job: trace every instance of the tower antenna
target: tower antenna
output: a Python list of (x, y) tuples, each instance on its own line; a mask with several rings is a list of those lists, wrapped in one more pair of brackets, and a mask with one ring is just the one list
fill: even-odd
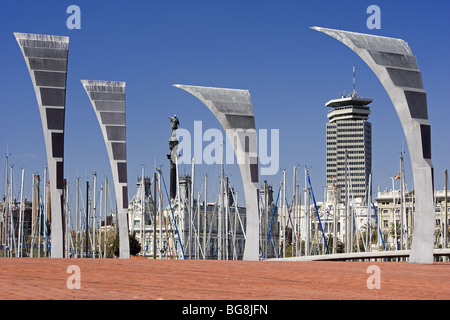
[(356, 88), (356, 84), (355, 77), (356, 79), (355, 71), (355, 67), (353, 64), (353, 90), (352, 97), (356, 97), (357, 95)]

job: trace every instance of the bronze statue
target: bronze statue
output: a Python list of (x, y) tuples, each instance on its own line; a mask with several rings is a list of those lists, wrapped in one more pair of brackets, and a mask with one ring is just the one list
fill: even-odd
[(167, 117), (171, 120), (172, 124), (172, 132), (178, 129), (179, 121), (176, 115), (172, 116), (174, 117)]

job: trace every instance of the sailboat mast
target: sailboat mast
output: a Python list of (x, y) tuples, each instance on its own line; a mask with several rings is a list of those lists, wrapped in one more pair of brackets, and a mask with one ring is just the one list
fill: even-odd
[[(153, 181), (154, 187), (154, 205), (153, 209), (154, 213), (153, 226), (154, 226), (153, 235), (153, 259), (156, 259), (156, 242), (157, 230), (156, 226), (157, 208), (157, 193), (156, 195), (157, 189), (157, 183), (156, 172), (154, 172), (154, 177)], [(160, 231), (161, 234), (161, 228), (159, 231)], [(161, 247), (161, 242), (160, 245)]]
[[(158, 171), (158, 194), (159, 204), (158, 208), (159, 214), (159, 243), (160, 247), (159, 254), (159, 259), (162, 259), (162, 250), (164, 247), (163, 243), (164, 245), (162, 230), (163, 210), (162, 211), (163, 206), (162, 201), (161, 182), (161, 174), (160, 169), (159, 167), (155, 169)], [(169, 246), (169, 242), (167, 240), (167, 246)]]
[(100, 185), (99, 205), (99, 219), (98, 238), (98, 248), (99, 258), (102, 258), (102, 255), (105, 253), (103, 252), (102, 251), (102, 245), (101, 247), (102, 241), (101, 222), (102, 208), (103, 190), (103, 184)]
[(108, 182), (106, 176), (105, 178), (105, 195), (104, 199), (105, 203), (104, 212), (104, 258), (107, 258), (107, 184)]
[(304, 208), (305, 216), (305, 222), (304, 220), (305, 228), (305, 256), (308, 256), (310, 253), (309, 247), (310, 241), (310, 223), (309, 202), (310, 201), (309, 194), (309, 188), (307, 182), (307, 177), (308, 173), (306, 165), (304, 169), (305, 189), (304, 187), (305, 195), (305, 210)]
[(222, 237), (222, 230), (223, 208), (224, 201), (223, 192), (223, 186), (224, 174), (223, 153), (223, 144), (221, 144), (221, 168), (220, 189), (219, 201), (218, 222), (218, 260), (222, 260), (222, 252), (223, 248), (222, 243), (223, 238)]
[[(44, 200), (43, 209), (43, 215), (44, 225), (46, 225), (48, 217), (47, 218), (48, 212), (48, 189), (47, 191), (48, 184), (47, 171), (47, 167), (44, 167), (44, 181), (43, 202)], [(48, 239), (45, 230), (44, 231), (44, 257), (48, 256), (47, 255)], [(41, 213), (39, 213), (39, 222), (40, 220), (39, 227), (39, 255), (40, 257), (40, 233), (41, 235), (40, 229), (42, 224), (41, 217)]]
[(229, 179), (230, 178), (226, 177), (225, 183), (225, 190), (224, 194), (225, 200), (224, 202), (225, 206), (225, 259), (228, 260), (229, 258), (229, 229), (228, 231), (229, 223), (228, 219), (229, 215), (229, 199), (228, 195), (229, 189)]
[(297, 212), (298, 220), (297, 231), (298, 229), (297, 236), (297, 247), (296, 256), (301, 256), (301, 214), (302, 198), (300, 192), (300, 186), (298, 185), (296, 186), (298, 199)]
[(32, 205), (31, 226), (31, 243), (29, 256), (32, 257), (33, 257), (34, 235), (35, 225), (36, 200), (36, 194), (35, 185), (36, 175), (34, 174), (32, 174)]
[[(0, 224), (1, 228), (0, 233), (0, 240), (3, 246), (3, 248), (7, 248), (6, 247), (6, 236), (5, 238), (6, 230), (5, 228), (6, 224), (6, 194), (5, 194), (5, 204), (3, 208), (2, 217)], [(8, 156), (6, 156), (5, 176), (5, 193), (7, 192), (8, 168)], [(4, 249), (3, 251), (3, 255), (5, 258), (5, 254), (6, 250)]]
[(189, 241), (188, 239), (189, 245), (189, 252), (188, 250), (189, 259), (192, 259), (192, 253), (193, 239), (192, 230), (193, 222), (194, 202), (194, 184), (195, 164), (195, 158), (191, 158), (191, 175), (190, 196), (190, 200), (189, 217), (188, 221), (189, 225), (188, 229), (189, 235)]
[(400, 232), (401, 236), (401, 240), (400, 238), (401, 244), (401, 250), (405, 249), (404, 248), (404, 236), (405, 238), (404, 229), (404, 192), (405, 194), (404, 185), (404, 180), (403, 159), (403, 151), (400, 156), (400, 178), (401, 176), (400, 185), (400, 199), (401, 203), (400, 208), (400, 218), (401, 224), (400, 222), (401, 230)]
[(333, 223), (333, 254), (336, 253), (337, 235), (337, 223), (339, 214), (339, 210), (338, 205), (336, 188), (336, 184), (333, 180), (333, 186), (332, 184), (333, 190), (333, 204), (334, 208)]
[(89, 257), (88, 256), (88, 251), (89, 245), (88, 247), (89, 241), (89, 181), (86, 181), (86, 211), (85, 230), (85, 258)]
[[(180, 188), (179, 181), (178, 158), (178, 157), (176, 154), (175, 158), (176, 178), (176, 192), (178, 207), (178, 218), (181, 223), (180, 223), (182, 230), (182, 232), (181, 239), (179, 234), (178, 234), (180, 246), (181, 248), (183, 259), (185, 259), (184, 249), (183, 246), (183, 241), (186, 245), (185, 236), (185, 231), (186, 231), (184, 218), (183, 217), (185, 216), (184, 213), (182, 217), (181, 210)], [(178, 256), (178, 249), (177, 251), (177, 258)], [(173, 222), (176, 223), (175, 219)], [(183, 207), (183, 212), (184, 210), (184, 205)]]
[(140, 224), (139, 229), (140, 227), (140, 234), (139, 232), (140, 239), (141, 249), (145, 255), (144, 233), (145, 210), (145, 191), (144, 182), (145, 172), (144, 165), (142, 165), (141, 177), (140, 190), (140, 199), (141, 207)]
[(203, 244), (204, 260), (206, 257), (206, 229), (207, 211), (207, 174), (205, 174), (204, 181), (204, 189), (205, 187), (204, 194), (204, 211), (203, 230)]
[(369, 245), (369, 233), (370, 227), (371, 207), (371, 179), (372, 177), (370, 173), (369, 178), (368, 192), (367, 199), (367, 210), (366, 229), (366, 252), (371, 251), (370, 249), (371, 249)]
[(18, 238), (18, 249), (16, 252), (16, 257), (22, 257), (23, 253), (23, 240), (22, 242), (23, 234), (23, 223), (24, 203), (23, 191), (24, 185), (24, 180), (25, 170), (23, 167), (22, 169), (21, 186), (20, 198), (20, 202), (19, 223), (19, 228), (18, 233), (19, 231)]
[(297, 244), (298, 236), (298, 230), (297, 226), (298, 222), (297, 211), (297, 200), (298, 202), (297, 188), (295, 184), (294, 186), (294, 198), (292, 202), (291, 210), (292, 214), (292, 222), (291, 220), (292, 228), (291, 244), (292, 246), (292, 257), (297, 256), (298, 250), (298, 242)]
[[(264, 257), (267, 257), (268, 255), (268, 246), (267, 246), (265, 241), (264, 241), (267, 237), (268, 232), (269, 234), (269, 225), (268, 208), (268, 203), (267, 184), (267, 180), (264, 180), (264, 186), (263, 184), (264, 192), (264, 212), (266, 219), (265, 223), (267, 227), (261, 234), (262, 238), (263, 236), (263, 242), (262, 240), (264, 251)], [(265, 233), (263, 232), (266, 231)]]
[(350, 237), (349, 222), (349, 218), (348, 197), (348, 183), (347, 179), (348, 169), (348, 161), (347, 150), (345, 150), (345, 171), (344, 176), (345, 192), (345, 235), (346, 233), (345, 249), (346, 253), (348, 253), (350, 249)]
[(9, 172), (8, 161), (7, 161), (5, 173), (6, 175), (6, 190), (5, 188), (6, 195), (5, 200), (4, 221), (4, 257), (8, 256), (7, 255), (7, 247), (11, 247), (9, 245), (9, 223), (10, 201), (10, 179)]
[[(70, 225), (69, 221), (70, 221), (69, 200), (69, 187), (68, 183), (65, 183), (64, 188), (64, 209), (65, 215), (64, 215), (65, 233), (63, 236), (65, 237), (64, 245), (65, 249), (65, 253), (64, 257), (69, 257), (69, 246), (70, 242), (69, 241), (70, 229)], [(46, 222), (44, 219), (44, 234), (46, 234)]]
[[(41, 202), (40, 185), (38, 188), (38, 213), (37, 218), (38, 224), (37, 222), (38, 230), (37, 237), (38, 243), (37, 256), (40, 257), (41, 257), (41, 250), (40, 252), (41, 246), (41, 234), (42, 216), (42, 212), (43, 208)], [(44, 167), (44, 181), (46, 181), (46, 171)], [(44, 215), (45, 213), (45, 200), (44, 202)], [(44, 193), (44, 201), (45, 199), (45, 191)], [(44, 185), (44, 190), (45, 188), (45, 183)]]
[(95, 260), (96, 248), (96, 176), (96, 172), (93, 172), (93, 185), (94, 183), (93, 190), (93, 245), (92, 247), (93, 257)]
[[(14, 248), (14, 251), (17, 252), (16, 242), (15, 235), (15, 230), (13, 212), (13, 166), (11, 166), (10, 169), (11, 174), (10, 191), (10, 230), (11, 248)], [(12, 250), (11, 252), (11, 257), (12, 255)]]
[(282, 201), (283, 205), (281, 211), (282, 209), (282, 225), (281, 223), (282, 228), (281, 233), (282, 231), (283, 251), (283, 258), (287, 257), (286, 256), (285, 254), (286, 248), (286, 169), (284, 169), (283, 172), (283, 197)]
[(77, 176), (76, 181), (76, 223), (75, 242), (75, 258), (78, 258), (79, 250), (79, 234), (78, 236), (79, 228), (79, 179)]
[[(444, 170), (445, 187), (444, 201), (444, 208), (445, 212), (444, 217), (444, 242), (443, 247), (444, 249), (447, 248), (448, 244), (447, 234), (448, 232), (448, 212), (447, 197), (448, 181), (448, 177), (447, 170)], [(446, 258), (447, 260), (448, 262), (448, 258)]]
[(202, 192), (198, 191), (197, 198), (197, 229), (196, 233), (197, 237), (195, 258), (198, 259), (200, 258), (201, 245), (200, 244), (200, 207), (201, 193)]

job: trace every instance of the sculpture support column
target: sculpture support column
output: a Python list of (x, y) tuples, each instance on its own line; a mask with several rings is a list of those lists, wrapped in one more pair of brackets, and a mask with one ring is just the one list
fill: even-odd
[(421, 73), (418, 68), (416, 59), (408, 45), (404, 40), (345, 31), (316, 27), (312, 27), (312, 29), (322, 32), (335, 38), (346, 45), (362, 58), (379, 79), (387, 92), (395, 108), (403, 128), (409, 150), (413, 172), (416, 203), (415, 207), (412, 244), (409, 262), (429, 264), (433, 263), (435, 212), (433, 194), (434, 187), (433, 178), (433, 167), (431, 159), (431, 139), (430, 124), (428, 120), (426, 93), (423, 87)]
[(118, 217), (120, 258), (128, 259), (130, 255), (128, 224), (128, 201), (127, 178), (126, 132), (126, 109), (125, 82), (105, 81), (81, 80), (83, 86), (87, 93), (95, 112), (103, 135), (110, 161), (115, 190)]
[(60, 36), (14, 33), (23, 55), (30, 74), (39, 108), (44, 135), (46, 150), (50, 185), (51, 231), (51, 257), (64, 258), (64, 245), (65, 221), (63, 208), (64, 168), (64, 140), (66, 84), (69, 38)]
[(246, 206), (246, 239), (243, 260), (259, 260), (259, 187), (257, 145), (257, 140), (255, 126), (255, 120), (249, 90), (245, 90), (205, 87), (184, 85), (173, 85), (190, 93), (196, 97), (206, 105), (218, 120), (225, 131), (229, 140), (232, 144), (240, 169), (243, 184)]

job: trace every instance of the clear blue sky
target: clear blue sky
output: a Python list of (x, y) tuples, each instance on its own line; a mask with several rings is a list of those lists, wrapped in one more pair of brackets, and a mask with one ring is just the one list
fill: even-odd
[[(288, 195), (292, 195), (292, 166), (299, 165), (298, 183), (303, 186), (303, 166), (308, 165), (317, 198), (321, 199), (325, 182), (325, 146), (326, 102), (337, 97), (340, 92), (352, 90), (352, 65), (357, 67), (357, 90), (360, 96), (373, 99), (370, 120), (373, 126), (373, 187), (391, 188), (391, 177), (398, 173), (400, 151), (407, 148), (400, 123), (390, 100), (377, 78), (358, 56), (338, 41), (308, 27), (319, 26), (400, 38), (408, 42), (417, 58), (428, 100), (428, 109), (432, 130), (432, 152), (436, 187), (443, 188), (443, 170), (450, 168), (449, 107), (448, 103), (450, 64), (450, 4), (447, 0), (417, 1), (195, 1), (0, 1), (0, 166), (0, 190), (4, 193), (5, 155), (10, 152), (10, 162), (15, 165), (15, 194), (19, 189), (21, 167), (26, 169), (26, 193), (30, 194), (32, 173), (42, 174), (46, 161), (44, 141), (38, 108), (28, 71), (13, 32), (37, 33), (70, 36), (66, 107), (65, 174), (71, 188), (72, 202), (76, 176), (83, 184), (86, 179), (92, 180), (92, 171), (96, 171), (99, 181), (106, 176), (112, 181), (107, 153), (98, 123), (80, 79), (127, 81), (127, 121), (129, 198), (133, 197), (137, 178), (144, 163), (147, 174), (152, 175), (154, 165), (162, 165), (168, 183), (168, 162), (166, 158), (170, 133), (170, 122), (167, 117), (176, 113), (180, 120), (180, 126), (192, 131), (195, 120), (202, 120), (204, 128), (220, 128), (219, 123), (199, 100), (172, 85), (185, 84), (245, 89), (250, 90), (258, 129), (280, 129), (280, 168), (286, 168), (288, 173)], [(203, 165), (196, 168), (197, 176), (196, 192), (206, 171), (209, 175), (210, 196), (218, 188), (219, 167)], [(81, 8), (81, 30), (68, 30), (66, 8), (73, 3)], [(381, 8), (381, 30), (368, 30), (366, 8), (373, 3)], [(240, 203), (244, 200), (238, 166), (227, 165), (225, 169), (240, 192)], [(408, 154), (405, 155), (407, 187), (413, 186)], [(277, 187), (281, 179), (281, 169), (276, 176), (262, 177)], [(190, 166), (181, 166), (180, 171), (190, 173)]]

